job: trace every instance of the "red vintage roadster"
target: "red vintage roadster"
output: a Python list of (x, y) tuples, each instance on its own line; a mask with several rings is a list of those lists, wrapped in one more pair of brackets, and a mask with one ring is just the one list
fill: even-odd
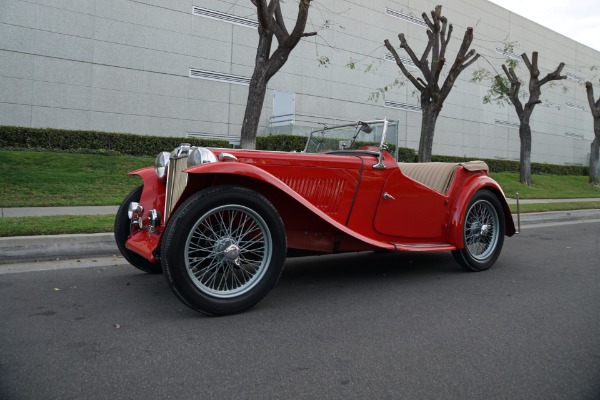
[[(124, 199), (116, 217), (115, 238), (122, 255), (134, 266), (146, 272), (164, 274), (169, 285), (179, 299), (194, 310), (213, 315), (221, 315), (241, 312), (255, 305), (275, 286), (281, 274), (287, 256), (326, 254), (365, 251), (415, 251), (420, 252), (451, 251), (457, 262), (470, 271), (481, 271), (490, 268), (499, 256), (505, 236), (512, 236), (516, 230), (504, 195), (498, 184), (488, 176), (487, 166), (484, 162), (448, 163), (399, 163), (387, 152), (386, 139), (388, 120), (376, 120), (319, 129), (311, 133), (303, 152), (277, 152), (193, 147), (183, 144), (171, 152), (159, 153), (154, 166), (131, 172), (143, 178), (143, 184)], [(380, 146), (368, 146), (369, 141)]]

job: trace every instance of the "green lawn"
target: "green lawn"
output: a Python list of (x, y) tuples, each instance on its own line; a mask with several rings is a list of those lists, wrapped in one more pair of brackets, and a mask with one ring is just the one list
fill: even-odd
[(559, 199), (580, 198), (600, 198), (600, 189), (588, 184), (588, 176), (568, 176), (546, 175), (533, 175), (533, 183), (530, 187), (519, 183), (519, 177), (517, 173), (492, 173), (491, 177), (499, 183), (507, 197), (515, 198), (515, 193), (518, 191), (521, 199), (542, 199), (555, 198)]
[(141, 183), (140, 177), (126, 175), (129, 171), (153, 165), (153, 159), (145, 157), (118, 156), (41, 152), (9, 151), (0, 150), (0, 207), (55, 206), (94, 205), (118, 205), (129, 192)]

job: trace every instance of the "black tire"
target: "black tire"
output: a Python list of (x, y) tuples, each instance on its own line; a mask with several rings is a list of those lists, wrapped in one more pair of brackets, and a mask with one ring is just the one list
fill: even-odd
[(173, 214), (164, 233), (161, 250), (161, 260), (166, 279), (172, 290), (180, 300), (194, 310), (211, 315), (222, 315), (239, 313), (255, 305), (275, 287), (283, 270), (287, 248), (287, 242), (283, 222), (273, 205), (260, 194), (244, 187), (228, 186), (217, 186), (200, 191), (185, 201)]
[(469, 203), (463, 224), (463, 236), (465, 247), (461, 249), (454, 250), (452, 253), (456, 261), (466, 269), (470, 271), (483, 271), (489, 269), (496, 261), (501, 251), (503, 245), (505, 233), (505, 220), (502, 207), (500, 202), (494, 194), (487, 190), (479, 190), (472, 198)]
[(136, 268), (148, 273), (157, 274), (163, 272), (160, 263), (153, 263), (139, 255), (126, 248), (125, 244), (131, 233), (132, 226), (131, 221), (128, 216), (128, 207), (131, 202), (139, 202), (143, 189), (143, 185), (134, 190), (124, 199), (119, 208), (115, 219), (114, 234), (116, 243), (120, 252), (127, 261)]

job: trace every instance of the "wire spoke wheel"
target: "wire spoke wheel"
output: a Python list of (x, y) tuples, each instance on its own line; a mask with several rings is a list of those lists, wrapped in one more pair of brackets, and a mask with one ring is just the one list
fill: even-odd
[(241, 312), (255, 305), (274, 288), (283, 270), (287, 249), (287, 240), (283, 221), (272, 204), (262, 195), (248, 188), (224, 185), (207, 188), (194, 194), (176, 209), (165, 230), (161, 247), (161, 260), (167, 281), (176, 296), (185, 304), (197, 311), (213, 315), (223, 315)]
[(465, 230), (465, 245), (472, 257), (478, 260), (485, 260), (493, 251), (498, 241), (498, 215), (491, 204), (487, 201), (481, 200), (472, 205), (467, 214)]
[(225, 205), (212, 210), (200, 217), (186, 240), (185, 253), (186, 268), (194, 284), (202, 291), (210, 295), (220, 298), (227, 298), (237, 296), (251, 290), (261, 279), (270, 261), (272, 249), (272, 243), (268, 227), (262, 217), (254, 211), (246, 207), (238, 205)]
[(503, 245), (505, 230), (505, 222), (502, 207), (497, 197), (492, 193), (486, 190), (483, 190), (476, 193), (469, 203), (465, 216), (463, 227), (464, 248), (454, 250), (452, 253), (457, 262), (470, 271), (482, 271), (491, 267), (495, 262), (499, 255)]

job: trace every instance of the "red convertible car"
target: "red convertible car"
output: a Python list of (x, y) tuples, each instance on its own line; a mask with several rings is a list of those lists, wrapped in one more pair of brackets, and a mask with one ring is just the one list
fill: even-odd
[[(171, 152), (159, 153), (154, 166), (131, 172), (143, 178), (143, 185), (132, 192), (123, 202), (116, 217), (115, 238), (121, 253), (134, 266), (146, 272), (163, 273), (172, 290), (181, 301), (194, 310), (213, 315), (238, 313), (255, 305), (275, 286), (281, 274), (287, 256), (326, 254), (366, 251), (407, 251), (426, 252), (451, 251), (456, 261), (468, 270), (481, 271), (490, 268), (499, 256), (505, 236), (515, 235), (515, 226), (504, 195), (498, 184), (488, 176), (488, 168), (484, 162), (448, 163), (399, 163), (389, 154), (385, 143), (388, 120), (376, 120), (320, 129), (311, 133), (303, 152), (280, 152), (193, 147), (183, 144)], [(364, 143), (380, 143), (370, 147)]]

